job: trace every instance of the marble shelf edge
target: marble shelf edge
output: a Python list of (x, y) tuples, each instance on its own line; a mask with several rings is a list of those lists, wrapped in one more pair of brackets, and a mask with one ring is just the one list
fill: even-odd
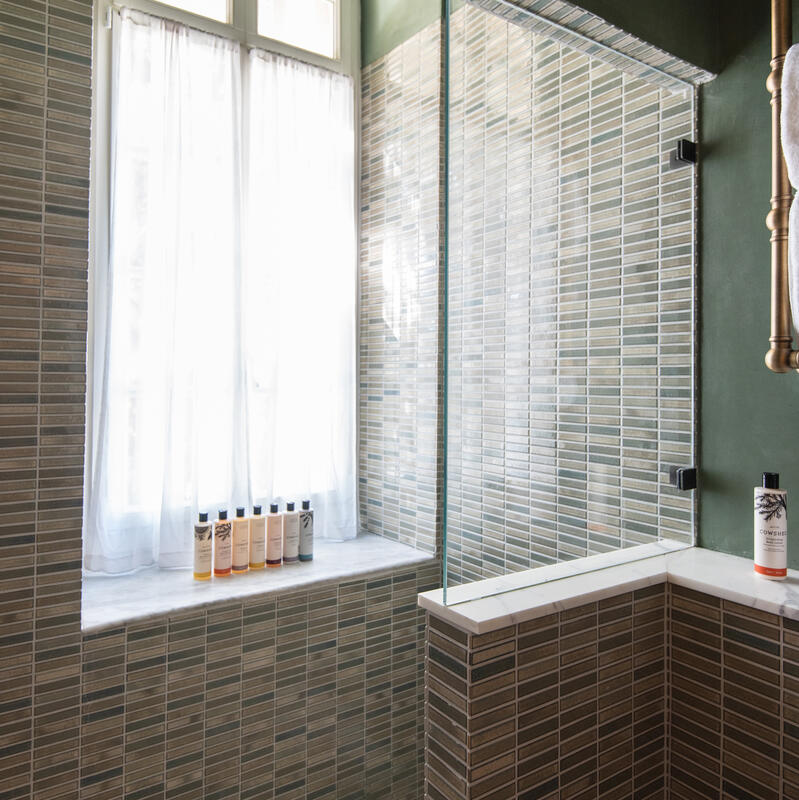
[[(404, 569), (418, 569), (437, 562), (435, 556), (372, 534), (359, 534), (357, 538), (343, 542), (317, 543), (317, 553), (313, 562), (285, 566), (277, 570), (269, 570), (205, 582), (194, 582), (191, 577), (191, 570), (147, 570), (133, 575), (84, 577), (82, 595), (82, 634), (91, 634), (135, 622), (141, 622), (188, 611), (200, 611), (227, 603), (256, 601), (277, 595), (299, 592), (365, 578), (372, 579)], [(345, 548), (358, 548), (355, 553)], [(138, 592), (137, 600), (130, 596)]]
[(559, 579), (461, 602), (455, 605), (443, 605), (441, 589), (418, 595), (418, 604), (431, 614), (471, 634), (481, 634), (571, 608), (666, 581), (704, 593), (774, 614), (799, 620), (799, 570), (790, 570), (786, 581), (769, 581), (754, 575), (751, 559), (696, 547), (685, 548), (578, 574), (569, 574)]

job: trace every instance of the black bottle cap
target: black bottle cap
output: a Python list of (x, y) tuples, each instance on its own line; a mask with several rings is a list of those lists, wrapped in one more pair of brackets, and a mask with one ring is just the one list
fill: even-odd
[(243, 507), (237, 507), (236, 512), (236, 516), (239, 518), (243, 518), (245, 514), (245, 508)]
[(262, 513), (262, 506), (260, 505), (254, 505), (253, 508), (253, 514), (256, 515), (261, 515)]
[(218, 515), (218, 519), (221, 520), (226, 520), (227, 518), (227, 511), (225, 510), (219, 510)]
[(295, 509), (295, 503), (293, 502), (287, 502), (286, 505), (286, 510), (289, 512), (293, 512)]
[(762, 476), (762, 484), (763, 488), (772, 489), (779, 489), (779, 473), (764, 472)]
[(207, 522), (208, 518), (208, 516), (207, 512), (200, 512), (199, 515), (199, 522)]
[(277, 503), (274, 503), (270, 504), (270, 513), (278, 513), (279, 507)]
[(310, 510), (310, 500), (303, 500), (302, 503), (302, 509), (305, 510)]

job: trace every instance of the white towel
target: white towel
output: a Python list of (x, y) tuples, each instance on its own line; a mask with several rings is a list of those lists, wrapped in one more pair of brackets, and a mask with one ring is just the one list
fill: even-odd
[[(781, 138), (790, 182), (794, 188), (799, 188), (799, 45), (792, 45), (787, 54), (783, 68), (782, 81)], [(799, 204), (795, 199), (791, 205), (789, 217), (789, 290), (794, 328), (799, 332)]]

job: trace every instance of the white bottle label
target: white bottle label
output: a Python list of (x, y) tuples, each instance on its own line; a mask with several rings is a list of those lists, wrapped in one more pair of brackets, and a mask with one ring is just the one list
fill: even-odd
[(194, 566), (193, 570), (196, 575), (210, 575), (212, 567), (213, 539), (212, 525), (209, 523), (197, 523), (194, 528)]
[(283, 529), (282, 525), (283, 519), (280, 513), (270, 514), (267, 518), (267, 562), (274, 565), (282, 562), (283, 550)]
[(768, 578), (781, 578), (787, 576), (787, 494), (785, 490), (756, 487), (754, 493), (755, 502), (754, 513), (754, 568), (756, 573)]
[(265, 559), (265, 531), (266, 519), (262, 516), (258, 515), (252, 517), (250, 521), (250, 566), (263, 566)]
[(231, 523), (228, 521), (217, 521), (214, 526), (214, 571), (224, 572), (230, 570), (232, 563)]
[(236, 571), (244, 571), (248, 569), (249, 561), (249, 519), (236, 518), (233, 523), (233, 569)]
[(314, 517), (313, 510), (301, 510), (299, 518), (300, 535), (299, 546), (299, 553), (301, 557), (308, 557), (313, 555)]
[(283, 530), (284, 534), (283, 543), (283, 557), (284, 561), (294, 561), (298, 559), (299, 545), (299, 514), (296, 512), (288, 512), (284, 513)]

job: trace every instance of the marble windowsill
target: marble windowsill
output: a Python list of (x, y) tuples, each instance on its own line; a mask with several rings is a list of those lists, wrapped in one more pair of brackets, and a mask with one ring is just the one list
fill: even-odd
[(84, 576), (82, 587), (82, 610), (81, 621), (83, 631), (93, 631), (129, 622), (158, 616), (193, 607), (203, 607), (224, 601), (256, 595), (269, 595), (332, 583), (406, 566), (413, 566), (434, 561), (434, 556), (375, 535), (362, 534), (347, 542), (315, 541), (314, 561), (300, 563), (202, 582), (193, 580), (191, 569), (160, 570), (153, 568), (122, 576)]
[[(517, 583), (527, 576), (528, 586), (509, 588), (501, 594), (491, 594), (480, 586), (483, 581), (470, 584), (475, 599), (466, 599), (454, 605), (443, 605), (442, 589), (419, 594), (419, 605), (434, 615), (470, 633), (481, 634), (633, 590), (666, 581), (774, 614), (799, 619), (799, 570), (790, 570), (786, 581), (771, 581), (760, 578), (753, 573), (752, 560), (695, 547), (684, 547), (659, 553), (644, 552), (645, 545), (626, 552), (638, 554), (638, 560), (591, 569), (589, 564), (595, 557), (568, 563), (581, 565), (580, 575), (568, 571), (568, 565), (557, 565), (549, 570), (553, 573), (546, 582), (529, 586), (537, 569), (518, 574)], [(555, 567), (562, 567), (564, 573), (557, 578)]]

